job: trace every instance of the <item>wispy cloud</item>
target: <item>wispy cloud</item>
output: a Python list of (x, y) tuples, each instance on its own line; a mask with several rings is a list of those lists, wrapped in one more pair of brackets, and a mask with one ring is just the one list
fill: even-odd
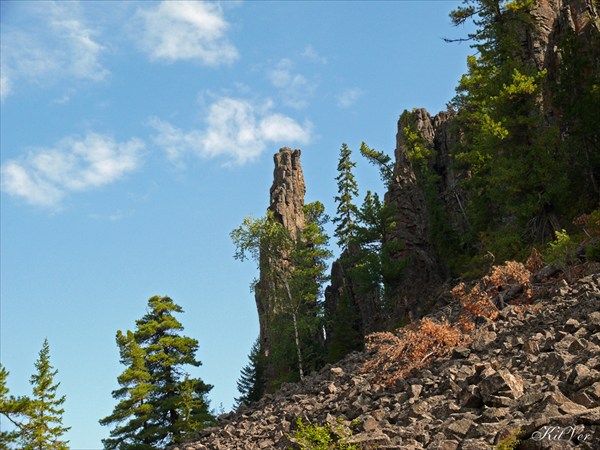
[(311, 45), (307, 45), (304, 49), (301, 54), (301, 56), (310, 61), (319, 63), (323, 64), (327, 64), (328, 61), (327, 58), (318, 53), (316, 49)]
[(130, 217), (133, 216), (134, 210), (127, 211), (123, 211), (119, 210), (112, 213), (104, 214), (94, 213), (89, 215), (89, 219), (90, 218), (94, 220), (102, 221), (117, 222)]
[(97, 32), (87, 25), (80, 11), (80, 5), (75, 2), (32, 2), (27, 5), (26, 13), (29, 20), (18, 27), (10, 23), (3, 23), (1, 35), (1, 52), (0, 63), (2, 72), (1, 89), (1, 98), (5, 99), (21, 81), (36, 82), (51, 82), (57, 79), (70, 78), (97, 81), (104, 80), (110, 72), (101, 65), (100, 58), (105, 48), (96, 41)]
[(3, 73), (1, 74), (0, 75), (0, 101), (3, 101), (10, 93), (11, 87), (10, 82), (8, 76)]
[(273, 68), (268, 71), (267, 75), (273, 86), (278, 89), (281, 99), (285, 105), (298, 109), (305, 108), (308, 104), (309, 99), (313, 95), (316, 86), (314, 82), (309, 82), (306, 77), (294, 70), (295, 65), (293, 61), (287, 58), (279, 61)]
[(161, 60), (169, 62), (180, 60), (195, 60), (212, 67), (233, 62), (238, 58), (237, 50), (228, 40), (226, 34), (229, 24), (225, 19), (220, 5), (216, 3), (178, 1), (164, 1), (156, 6), (139, 9), (136, 15), (136, 22), (140, 22), (140, 29), (135, 34), (140, 48), (148, 54), (152, 60)]
[(21, 197), (31, 204), (53, 208), (58, 207), (65, 196), (70, 193), (88, 190), (112, 183), (138, 168), (141, 163), (141, 151), (145, 144), (137, 138), (124, 142), (117, 142), (109, 136), (89, 132), (84, 138), (69, 137), (62, 140), (52, 148), (34, 148), (23, 158), (10, 160), (2, 164), (0, 171), (2, 177), (1, 184), (2, 190), (14, 196)]
[(366, 92), (358, 88), (352, 88), (344, 91), (336, 96), (338, 106), (341, 108), (348, 108), (355, 104), (358, 99), (363, 96)]
[(240, 98), (220, 97), (209, 106), (205, 129), (186, 131), (177, 128), (170, 123), (156, 118), (150, 119), (150, 125), (158, 132), (154, 137), (155, 143), (165, 150), (169, 158), (174, 162), (180, 162), (182, 157), (187, 154), (192, 154), (205, 158), (223, 157), (229, 164), (241, 165), (256, 159), (265, 151), (267, 145), (273, 143), (307, 143), (311, 140), (312, 124), (308, 121), (301, 125), (289, 116), (272, 112), (273, 104), (269, 102), (258, 104)]

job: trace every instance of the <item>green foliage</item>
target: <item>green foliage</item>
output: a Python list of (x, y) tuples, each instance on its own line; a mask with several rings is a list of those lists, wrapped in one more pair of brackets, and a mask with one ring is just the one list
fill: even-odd
[(62, 425), (62, 417), (64, 410), (61, 406), (65, 403), (66, 396), (57, 396), (57, 391), (60, 384), (53, 381), (58, 372), (50, 363), (50, 352), (49, 345), (46, 338), (39, 353), (38, 359), (35, 363), (36, 372), (32, 375), (30, 382), (33, 387), (33, 397), (16, 397), (9, 395), (9, 391), (6, 385), (6, 380), (9, 373), (4, 367), (0, 366), (0, 413), (16, 427), (14, 431), (0, 431), (0, 448), (9, 448), (9, 444), (17, 443), (20, 449), (27, 450), (66, 450), (68, 441), (62, 440), (62, 436), (71, 428)]
[(500, 440), (493, 448), (495, 450), (515, 450), (518, 446), (521, 441), (519, 438), (523, 433), (523, 431), (521, 428), (517, 428), (512, 430), (509, 434)]
[(385, 186), (389, 187), (393, 180), (393, 175), (394, 165), (391, 157), (380, 151), (371, 148), (363, 141), (360, 148), (360, 154), (368, 160), (368, 161), (379, 169), (381, 179)]
[[(552, 231), (559, 221), (570, 221), (581, 211), (589, 210), (597, 200), (599, 167), (598, 127), (590, 122), (600, 106), (599, 98), (594, 95), (593, 88), (598, 82), (598, 55), (591, 50), (597, 44), (583, 46), (573, 35), (560, 42), (562, 63), (558, 68), (558, 80), (531, 64), (529, 50), (521, 43), (524, 33), (535, 32), (536, 22), (531, 12), (535, 2), (531, 0), (500, 1), (494, 0), (467, 0), (450, 15), (456, 25), (472, 20), (477, 28), (469, 37), (478, 54), (467, 59), (468, 71), (461, 79), (452, 105), (459, 111), (456, 123), (462, 136), (460, 144), (453, 150), (458, 165), (467, 175), (461, 187), (469, 198), (466, 212), (471, 234), (465, 239), (476, 259), (489, 252), (502, 260), (526, 254), (532, 244), (546, 242), (552, 238)], [(541, 99), (552, 101), (554, 117), (549, 120)]]
[(237, 382), (237, 387), (241, 397), (235, 398), (235, 406), (236, 408), (242, 405), (248, 405), (259, 400), (263, 395), (265, 391), (265, 364), (264, 355), (260, 347), (260, 340), (257, 338), (252, 347), (249, 356), (249, 363), (242, 369), (239, 380)]
[(356, 446), (347, 442), (348, 439), (352, 434), (350, 430), (340, 424), (334, 428), (329, 424), (322, 426), (315, 424), (304, 424), (301, 418), (297, 418), (297, 430), (294, 436), (298, 445), (300, 450), (359, 450)]
[(154, 296), (149, 299), (147, 313), (136, 322), (136, 331), (118, 332), (116, 339), (120, 354), (120, 362), (127, 367), (117, 379), (121, 388), (113, 391), (113, 397), (120, 400), (110, 415), (100, 420), (100, 425), (117, 425), (110, 432), (110, 438), (102, 440), (106, 449), (154, 449), (181, 442), (185, 436), (211, 424), (213, 420), (206, 395), (213, 388), (199, 379), (193, 379), (182, 369), (187, 366), (197, 366), (201, 364), (195, 357), (199, 341), (181, 334), (183, 327), (173, 314), (183, 312), (182, 308), (174, 303), (169, 297)]
[(5, 431), (4, 428), (0, 430), (0, 449), (9, 448), (8, 445), (16, 442), (23, 434), (26, 423), (27, 412), (31, 401), (28, 397), (15, 397), (9, 394), (9, 390), (6, 383), (9, 372), (0, 364), (0, 414), (17, 428), (13, 431)]
[(274, 217), (273, 212), (269, 210), (264, 218), (255, 218), (251, 216), (244, 218), (242, 224), (231, 232), (230, 236), (236, 248), (234, 258), (243, 261), (251, 258), (260, 264), (260, 254), (270, 255), (275, 259), (289, 253), (293, 244), (289, 231), (279, 222)]
[(60, 384), (53, 381), (58, 372), (50, 363), (50, 352), (49, 345), (46, 338), (39, 353), (39, 357), (35, 364), (36, 372), (32, 375), (30, 382), (33, 387), (33, 396), (27, 405), (26, 412), (29, 419), (28, 423), (21, 428), (22, 434), (21, 438), (23, 450), (67, 450), (67, 441), (61, 440), (62, 436), (71, 428), (62, 426), (62, 416), (64, 412), (62, 406), (66, 400), (65, 396), (57, 396), (57, 391)]
[(353, 302), (348, 292), (344, 292), (338, 300), (332, 315), (331, 320), (330, 332), (327, 338), (327, 360), (330, 362), (337, 362), (350, 352), (362, 349), (364, 345), (364, 341), (361, 329), (360, 317), (356, 306)]
[(600, 129), (597, 125), (597, 119), (600, 108), (600, 36), (596, 33), (590, 33), (587, 41), (573, 32), (564, 32), (560, 44), (562, 61), (558, 69), (557, 79), (550, 87), (556, 107), (560, 114), (560, 123), (562, 144), (568, 155), (567, 163), (562, 168), (568, 173), (569, 181), (568, 189), (570, 193), (569, 200), (565, 207), (572, 218), (581, 212), (596, 208), (600, 191)]
[(332, 256), (327, 247), (329, 239), (323, 227), (328, 220), (321, 202), (314, 202), (304, 206), (306, 224), (295, 240), (286, 228), (269, 211), (266, 217), (260, 219), (248, 218), (230, 234), (236, 247), (235, 259), (245, 260), (248, 256), (256, 261), (261, 272), (261, 279), (270, 281), (269, 287), (259, 286), (270, 291), (262, 294), (272, 297), (274, 311), (269, 311), (270, 352), (264, 363), (271, 373), (269, 382), (276, 386), (284, 382), (302, 379), (305, 370), (311, 371), (320, 368), (324, 362), (323, 314), (321, 301), (322, 285), (327, 279), (327, 259)]
[(548, 247), (544, 258), (546, 262), (557, 265), (564, 268), (573, 264), (576, 260), (577, 256), (576, 257), (577, 244), (564, 229), (563, 230), (555, 232), (555, 240), (548, 243)]
[(585, 255), (587, 260), (590, 261), (600, 262), (600, 240), (596, 240), (596, 241), (592, 243), (586, 247)]
[(332, 223), (337, 224), (334, 234), (337, 238), (338, 245), (343, 248), (347, 248), (349, 243), (354, 235), (358, 210), (353, 201), (358, 194), (358, 187), (353, 173), (356, 163), (350, 159), (351, 151), (344, 142), (340, 150), (340, 155), (337, 169), (338, 173), (336, 179), (338, 187), (338, 194), (334, 199), (337, 204), (337, 211)]
[(406, 148), (409, 159), (414, 162), (432, 158), (434, 154), (433, 150), (429, 147), (414, 125), (411, 119), (411, 113), (405, 109), (399, 120), (402, 127), (402, 135)]

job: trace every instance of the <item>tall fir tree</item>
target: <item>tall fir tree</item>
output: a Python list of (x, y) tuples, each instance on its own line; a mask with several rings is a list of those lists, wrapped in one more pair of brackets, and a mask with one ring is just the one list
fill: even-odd
[(336, 178), (338, 189), (338, 194), (334, 199), (337, 204), (337, 208), (336, 215), (333, 219), (333, 223), (337, 224), (334, 233), (337, 239), (337, 243), (341, 248), (346, 249), (354, 236), (358, 212), (358, 207), (354, 204), (354, 200), (358, 195), (358, 186), (353, 173), (356, 163), (351, 160), (351, 151), (344, 142), (340, 149), (340, 154), (337, 168), (338, 174)]
[(27, 407), (27, 414), (29, 421), (22, 429), (22, 436), (23, 450), (66, 450), (68, 441), (61, 440), (63, 436), (70, 428), (62, 425), (63, 406), (66, 396), (57, 396), (57, 391), (60, 383), (53, 381), (58, 372), (50, 363), (50, 351), (48, 340), (45, 339), (38, 359), (35, 363), (36, 372), (32, 375), (30, 382), (33, 387), (33, 395)]
[(116, 333), (121, 356), (121, 362), (128, 366), (118, 380), (122, 388), (113, 392), (113, 398), (121, 399), (110, 416), (100, 420), (101, 425), (120, 424), (111, 431), (111, 438), (103, 441), (106, 449), (155, 449), (182, 442), (186, 435), (195, 432), (213, 422), (206, 396), (212, 387), (199, 379), (190, 378), (183, 367), (202, 365), (195, 357), (199, 341), (179, 334), (184, 329), (173, 313), (183, 313), (182, 308), (174, 303), (169, 297), (154, 296), (148, 300), (148, 312), (136, 322), (136, 332)]

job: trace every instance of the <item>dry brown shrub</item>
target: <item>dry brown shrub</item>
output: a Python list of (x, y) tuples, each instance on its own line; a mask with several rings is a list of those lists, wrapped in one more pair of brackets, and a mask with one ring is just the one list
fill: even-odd
[(363, 366), (363, 371), (377, 373), (380, 382), (390, 384), (407, 375), (410, 371), (424, 367), (433, 359), (445, 356), (456, 346), (467, 345), (471, 340), (476, 328), (474, 319), (479, 316), (492, 320), (497, 319), (499, 311), (494, 302), (513, 288), (523, 287), (521, 298), (531, 299), (531, 272), (522, 264), (512, 261), (502, 266), (494, 266), (490, 274), (484, 277), (469, 291), (463, 282), (458, 284), (451, 292), (454, 299), (460, 302), (462, 310), (455, 323), (439, 322), (426, 318), (415, 324), (411, 324), (395, 333), (389, 332), (374, 333), (366, 337), (366, 348), (372, 356)]
[(577, 226), (581, 227), (585, 234), (589, 237), (600, 236), (600, 212), (597, 210), (590, 214), (583, 214), (579, 216), (573, 220), (573, 224)]
[(464, 309), (466, 311), (475, 316), (479, 316), (494, 320), (498, 315), (498, 309), (494, 304), (492, 299), (485, 290), (483, 290), (479, 284), (475, 285), (469, 292), (464, 284), (462, 282), (452, 289), (451, 293), (454, 299), (458, 300)]
[(476, 316), (481, 316), (493, 320), (498, 316), (498, 309), (495, 304), (502, 304), (505, 296), (511, 289), (521, 287), (522, 289), (520, 296), (520, 301), (527, 301), (531, 300), (533, 295), (531, 279), (531, 272), (521, 263), (513, 261), (508, 261), (502, 266), (493, 266), (490, 274), (485, 276), (469, 291), (463, 283), (458, 284), (451, 292), (453, 297), (460, 302), (464, 309)]
[(540, 269), (545, 265), (542, 260), (541, 255), (536, 248), (532, 248), (532, 250), (525, 264), (525, 268), (531, 273), (535, 272)]
[(445, 321), (439, 323), (429, 319), (423, 319), (417, 325), (400, 330), (396, 333), (386, 332), (370, 334), (367, 338), (367, 350), (375, 355), (363, 365), (364, 372), (378, 372), (379, 380), (387, 384), (392, 383), (408, 374), (411, 370), (421, 368), (427, 365), (430, 359), (441, 357), (449, 353), (454, 347), (464, 344), (468, 341), (468, 337), (458, 325), (452, 325)]

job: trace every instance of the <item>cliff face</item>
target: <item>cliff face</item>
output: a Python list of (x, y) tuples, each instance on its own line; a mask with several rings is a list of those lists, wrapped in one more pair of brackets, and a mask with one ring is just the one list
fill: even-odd
[(439, 280), (439, 270), (429, 241), (429, 217), (424, 192), (418, 181), (408, 154), (408, 144), (405, 139), (403, 131), (406, 126), (413, 126), (421, 134), (427, 145), (432, 146), (436, 136), (434, 126), (430, 116), (425, 109), (416, 109), (408, 119), (402, 117), (398, 122), (398, 132), (396, 138), (395, 161), (393, 180), (385, 196), (385, 202), (395, 208), (395, 226), (385, 238), (384, 244), (394, 244), (395, 251), (390, 257), (399, 264), (406, 264), (401, 277), (394, 285), (391, 292), (386, 294), (396, 309), (395, 314), (398, 320), (412, 315), (419, 310), (419, 303), (429, 288), (437, 284)]
[[(305, 225), (305, 217), (303, 209), (306, 189), (300, 159), (301, 151), (288, 148), (282, 148), (274, 156), (274, 177), (272, 186), (270, 190), (270, 203), (269, 210), (273, 212), (275, 219), (286, 227), (295, 238)], [(263, 352), (268, 358), (271, 347), (271, 341), (270, 336), (272, 328), (272, 319), (279, 311), (281, 307), (276, 292), (281, 288), (269, 275), (269, 266), (287, 264), (290, 262), (274, 260), (271, 255), (260, 253), (260, 273), (259, 280), (256, 286), (255, 297), (259, 319), (260, 333), (259, 338)], [(266, 375), (269, 382), (272, 375), (267, 362)]]
[(525, 59), (538, 69), (547, 71), (545, 87), (543, 94), (543, 102), (544, 112), (550, 121), (560, 118), (560, 112), (555, 110), (553, 94), (550, 86), (557, 82), (565, 54), (563, 46), (568, 36), (573, 36), (586, 50), (591, 52), (596, 58), (600, 57), (600, 47), (598, 35), (600, 34), (600, 18), (598, 12), (598, 3), (593, 0), (538, 0), (532, 12), (536, 25), (535, 30), (524, 33), (522, 40)]

